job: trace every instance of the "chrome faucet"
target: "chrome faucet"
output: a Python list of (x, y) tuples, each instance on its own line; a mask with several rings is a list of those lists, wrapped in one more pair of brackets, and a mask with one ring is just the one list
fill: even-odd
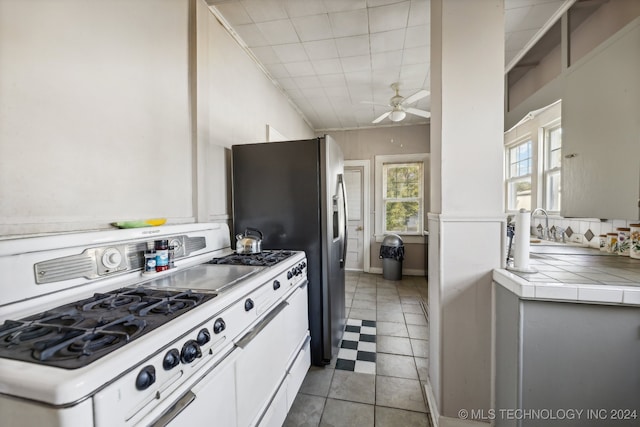
[(543, 230), (540, 233), (538, 237), (541, 239), (545, 239), (546, 240), (550, 239), (549, 230), (548, 214), (547, 211), (541, 208), (536, 208), (531, 214), (531, 218), (533, 218), (538, 211), (542, 212), (544, 214), (545, 218), (545, 226)]

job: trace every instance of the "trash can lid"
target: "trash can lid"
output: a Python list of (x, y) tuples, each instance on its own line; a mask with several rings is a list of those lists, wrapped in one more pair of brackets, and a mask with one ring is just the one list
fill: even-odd
[(395, 234), (386, 234), (382, 242), (382, 245), (385, 246), (395, 247), (399, 247), (403, 246), (403, 241), (400, 236), (399, 236)]

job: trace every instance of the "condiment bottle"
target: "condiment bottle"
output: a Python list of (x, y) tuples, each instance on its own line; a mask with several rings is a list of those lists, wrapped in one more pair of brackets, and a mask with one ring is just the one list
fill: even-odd
[(158, 240), (154, 242), (156, 253), (156, 266), (155, 268), (156, 272), (164, 271), (169, 269), (168, 240)]

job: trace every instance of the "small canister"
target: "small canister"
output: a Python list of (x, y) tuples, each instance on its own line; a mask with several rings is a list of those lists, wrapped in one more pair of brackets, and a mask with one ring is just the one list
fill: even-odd
[(618, 233), (618, 249), (617, 254), (624, 256), (630, 256), (630, 228), (622, 227), (616, 229)]
[(144, 254), (145, 262), (144, 267), (144, 271), (147, 272), (155, 272), (156, 270), (156, 251), (154, 250), (146, 250)]
[(630, 257), (636, 259), (640, 259), (640, 224), (630, 224)]
[(618, 234), (617, 232), (615, 233), (607, 233), (607, 237), (606, 250), (607, 253), (617, 253), (617, 249), (618, 245), (617, 242)]
[(156, 256), (156, 272), (161, 272), (169, 269), (168, 242), (168, 240), (158, 240), (153, 244), (155, 244)]
[(599, 237), (599, 247), (600, 251), (606, 252), (607, 250), (607, 235), (605, 234), (600, 234)]

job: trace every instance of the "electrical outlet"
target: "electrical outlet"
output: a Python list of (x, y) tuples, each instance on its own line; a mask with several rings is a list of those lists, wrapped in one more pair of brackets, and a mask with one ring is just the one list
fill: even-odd
[(570, 238), (570, 242), (574, 243), (583, 244), (584, 238), (583, 234), (573, 233)]

